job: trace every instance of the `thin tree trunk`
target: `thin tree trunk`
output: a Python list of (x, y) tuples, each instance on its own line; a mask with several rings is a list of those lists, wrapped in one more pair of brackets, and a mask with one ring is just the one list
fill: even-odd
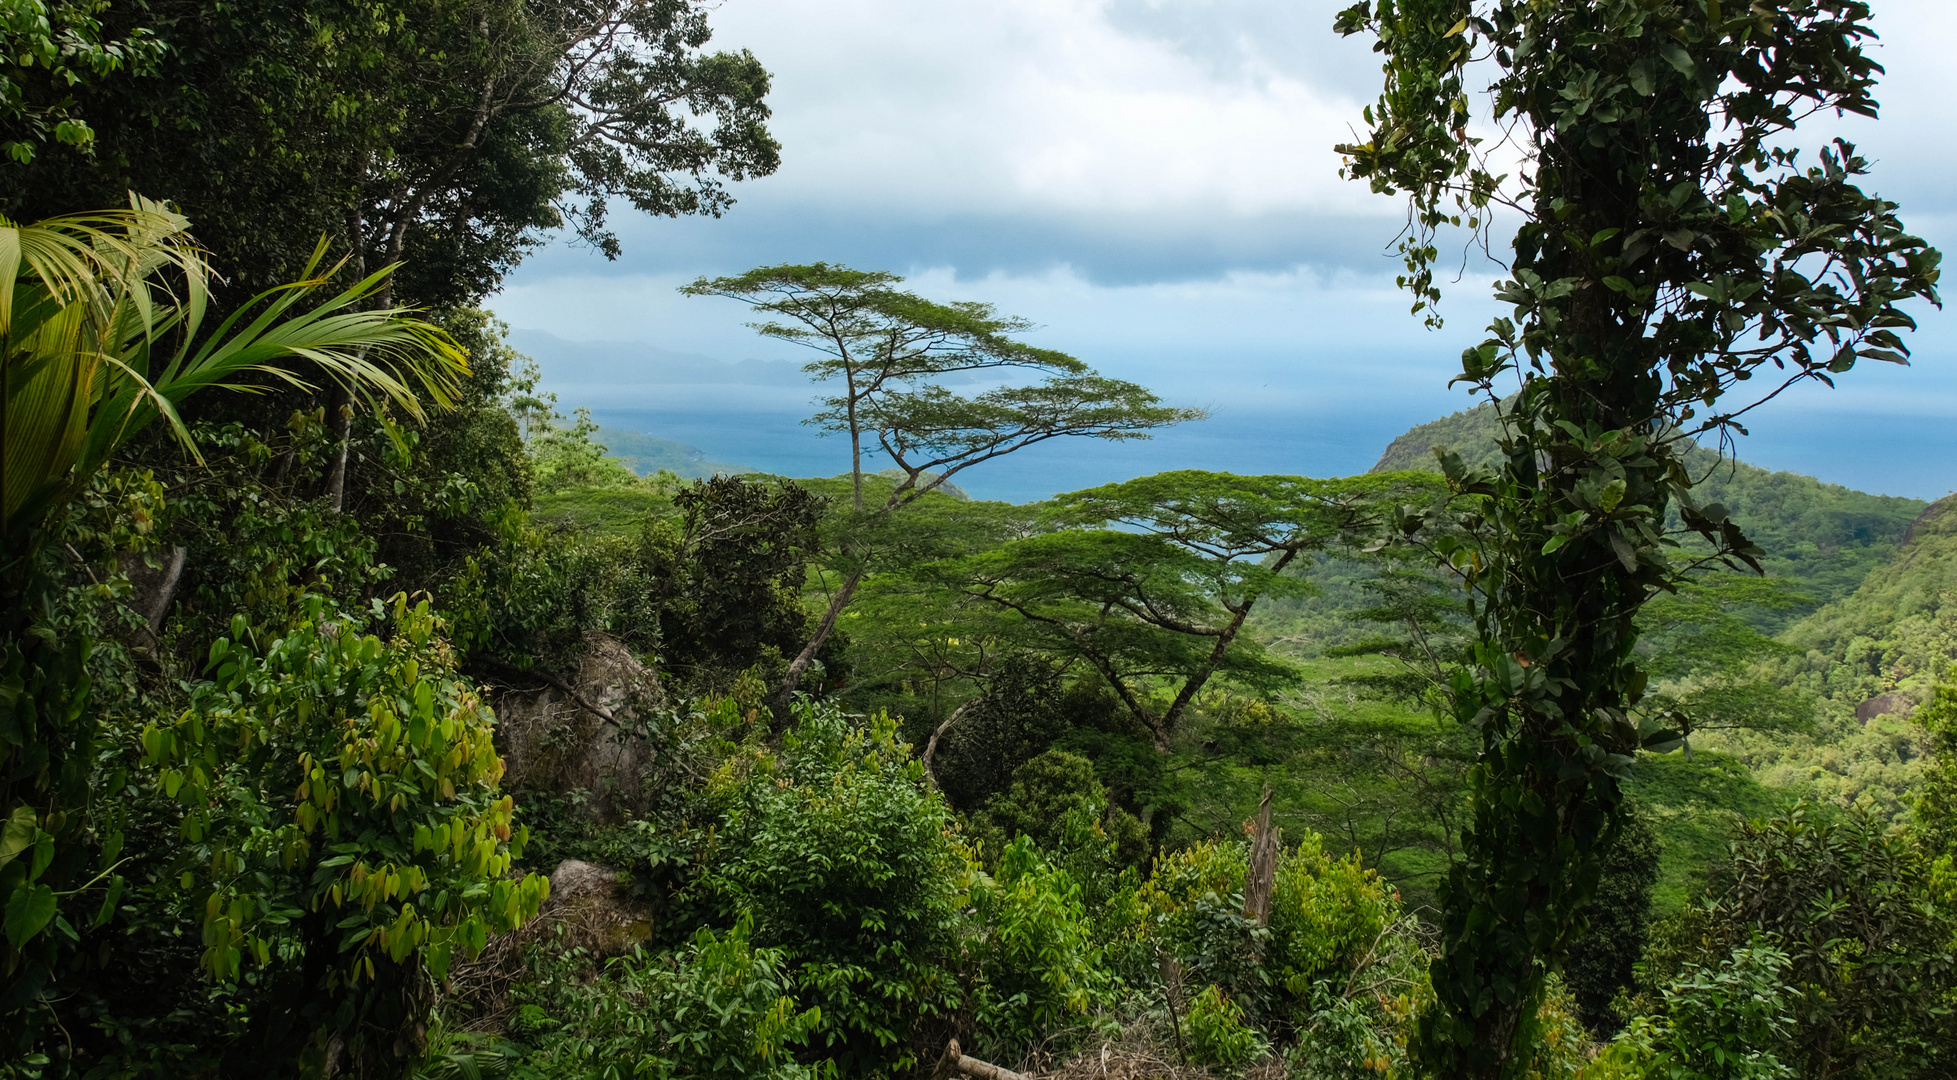
[(864, 575), (860, 570), (851, 573), (834, 595), (813, 637), (793, 661), (778, 688), (772, 706), (778, 726), (785, 726), (788, 707), (802, 678), (812, 664), (815, 656), (832, 632), (842, 610), (847, 606)]
[[(1204, 668), (1185, 682), (1177, 697), (1163, 717), (1162, 726), (1171, 732), (1182, 715), (1197, 694), (1223, 662), (1229, 648), (1245, 623), (1249, 613), (1257, 598), (1256, 593), (1246, 596), (1240, 607), (1231, 609), (1235, 617), (1218, 638)], [(1287, 549), (1272, 568), (1273, 573), (1281, 572), (1297, 555), (1296, 549)]]
[(1275, 878), (1276, 862), (1280, 844), (1277, 832), (1271, 825), (1271, 808), (1272, 786), (1266, 781), (1261, 797), (1250, 854), (1245, 893), (1245, 916), (1261, 925), (1268, 925)]
[[(325, 490), (331, 513), (337, 514), (343, 511), (351, 437), (352, 399), (345, 387), (337, 384), (328, 408), (328, 422), (333, 424), (338, 444), (326, 481)], [(366, 276), (366, 249), (363, 206), (357, 203), (346, 211), (346, 227), (348, 235), (350, 267), (356, 281)]]
[(974, 699), (961, 705), (934, 730), (929, 739), (920, 760), (928, 782), (933, 789), (939, 789), (932, 766), (933, 759), (941, 738), (978, 700)]

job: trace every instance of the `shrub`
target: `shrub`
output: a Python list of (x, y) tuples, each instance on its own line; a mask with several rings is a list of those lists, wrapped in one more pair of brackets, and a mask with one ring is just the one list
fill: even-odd
[(1268, 1052), (1268, 1045), (1261, 1035), (1246, 1023), (1242, 1008), (1212, 983), (1190, 1001), (1185, 1024), (1189, 1054), (1192, 1062), (1200, 1065), (1235, 1069), (1249, 1065)]
[(1106, 981), (1078, 884), (1068, 874), (1050, 865), (1029, 838), (1022, 836), (1002, 851), (995, 876), (986, 876), (975, 864), (967, 869), (967, 902), (972, 914), (968, 929), (965, 969), (969, 974), (973, 1015), (980, 1039), (978, 1046), (986, 1053), (1024, 1048), (1047, 1037), (1058, 1028), (1085, 1014)]
[(881, 713), (860, 725), (833, 707), (804, 701), (795, 707), (795, 725), (786, 733), (779, 761), (756, 759), (746, 777), (722, 776), (737, 787), (723, 833), (724, 860), (710, 883), (753, 917), (755, 941), (783, 951), (806, 998), (821, 1011), (808, 1042), (852, 1076), (908, 1066), (922, 1024), (948, 1011), (957, 990), (948, 966), (955, 957), (959, 916), (956, 882), (964, 863), (952, 835), (949, 810), (927, 786), (893, 720)]
[(390, 610), (376, 599), (367, 619), (340, 612), (317, 596), (303, 598), (303, 615), (267, 646), (254, 648), (245, 616), (209, 649), (213, 680), (193, 686), (191, 707), (174, 721), (146, 726), (141, 743), (156, 786), (182, 809), (181, 885), (202, 907), (203, 967), (215, 981), (268, 987), (258, 1019), (271, 1032), (312, 1030), (313, 1051), (344, 1035), (354, 1056), (399, 1054), (396, 1032), (410, 1030), (422, 965), (441, 980), (454, 956), (480, 953), (490, 933), (511, 930), (535, 915), (549, 887), (539, 874), (518, 881), (506, 876), (525, 839), (512, 820), (512, 801), (496, 790), (505, 767), (492, 746), (492, 717), (472, 686), (454, 674), (452, 656), (428, 605), (397, 596)]
[(1244, 915), (1244, 890), (1248, 852), (1246, 843), (1206, 841), (1160, 856), (1149, 879), (1142, 886), (1137, 898), (1149, 915), (1143, 930), (1152, 935), (1156, 946), (1185, 966), (1190, 984), (1216, 984), (1240, 1003), (1261, 1014), (1270, 978), (1263, 960), (1270, 931)]
[(820, 1023), (819, 1009), (798, 1011), (784, 952), (752, 945), (750, 922), (744, 919), (722, 935), (702, 927), (684, 948), (661, 957), (635, 953), (611, 961), (595, 980), (584, 975), (585, 959), (579, 952), (560, 953), (551, 942), (532, 956), (551, 955), (535, 968), (535, 979), (521, 989), (522, 1004), (513, 1029), (523, 1041), (504, 1049), (502, 1057), (520, 1057), (533, 1075), (572, 1080), (625, 1077), (665, 1080), (669, 1078), (726, 1077), (792, 1080), (817, 1074), (794, 1061), (788, 1048), (811, 1033)]
[(1934, 903), (1925, 855), (1902, 831), (1890, 828), (1866, 806), (1851, 807), (1825, 818), (1808, 804), (1774, 818), (1744, 824), (1730, 846), (1730, 864), (1717, 875), (1708, 914), (1707, 949), (1696, 961), (1703, 967), (1765, 932), (1786, 955), (1792, 1042), (1789, 1064), (1809, 1075), (1854, 1077), (1946, 1075), (1951, 1056), (1947, 1004), (1957, 966), (1951, 954), (1952, 922), (1949, 912)]
[(1426, 996), (1426, 955), (1403, 915), (1397, 893), (1354, 856), (1334, 860), (1323, 851), (1321, 838), (1307, 830), (1297, 848), (1284, 851), (1276, 869), (1272, 899), (1270, 964), (1278, 989), (1279, 1017), (1297, 1030), (1299, 1043), (1292, 1060), (1293, 1072), (1301, 1077), (1369, 1077), (1389, 1068), (1404, 1068), (1406, 1035), (1418, 1003)]
[(1029, 836), (1040, 849), (1073, 874), (1094, 904), (1105, 900), (1118, 886), (1124, 871), (1144, 863), (1150, 847), (1144, 827), (1133, 815), (1112, 804), (1107, 789), (1096, 776), (1093, 763), (1078, 754), (1049, 749), (1014, 770), (1011, 785), (970, 817), (971, 832), (981, 843), (982, 853), (1000, 852), (1019, 835)]
[(1792, 1022), (1789, 1012), (1792, 997), (1784, 981), (1792, 966), (1789, 956), (1760, 937), (1736, 948), (1715, 966), (1690, 966), (1664, 986), (1662, 1015), (1635, 1018), (1583, 1073), (1584, 1080), (1612, 1080), (1653, 1077), (1669, 1080), (1775, 1080), (1796, 1075), (1775, 1052), (1788, 1045)]

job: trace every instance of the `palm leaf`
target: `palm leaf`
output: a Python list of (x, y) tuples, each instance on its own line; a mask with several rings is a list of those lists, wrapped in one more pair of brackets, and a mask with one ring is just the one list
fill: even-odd
[(210, 268), (187, 234), (188, 221), (160, 204), (132, 196), (132, 209), (70, 216), (22, 226), (0, 217), (0, 533), (9, 564), (32, 548), (27, 536), (132, 437), (161, 416), (192, 456), (197, 453), (177, 412), (179, 402), (209, 386), (256, 390), (238, 379), (257, 375), (303, 389), (310, 386), (285, 364), (295, 359), (309, 361), (370, 408), (387, 401), (416, 418), (424, 414), (423, 400), (447, 408), (467, 364), (447, 334), (402, 308), (364, 309), (395, 268), (387, 266), (327, 299), (311, 304), (345, 263), (325, 268), (326, 241), (317, 246), (301, 280), (260, 293), (207, 335), (200, 332), (209, 306)]

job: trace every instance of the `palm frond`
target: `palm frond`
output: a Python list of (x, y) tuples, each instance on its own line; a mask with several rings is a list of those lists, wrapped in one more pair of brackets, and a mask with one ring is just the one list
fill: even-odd
[(210, 386), (256, 389), (237, 380), (258, 375), (298, 388), (311, 387), (288, 363), (306, 360), (370, 408), (385, 400), (414, 418), (424, 415), (424, 402), (447, 408), (467, 367), (461, 351), (447, 334), (401, 307), (365, 308), (396, 267), (385, 268), (316, 303), (345, 262), (325, 266), (329, 246), (322, 238), (300, 280), (259, 293), (207, 335), (201, 332), (210, 303), (211, 267), (189, 237), (187, 220), (161, 204), (133, 195), (131, 209), (69, 216), (22, 226), (0, 217), (0, 531), (9, 564), (23, 552), (23, 538), (131, 438), (161, 416), (190, 454), (197, 454), (176, 408), (185, 398)]

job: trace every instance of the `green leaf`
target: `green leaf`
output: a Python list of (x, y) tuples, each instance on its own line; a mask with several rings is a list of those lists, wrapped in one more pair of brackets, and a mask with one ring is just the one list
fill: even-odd
[(1614, 511), (1621, 504), (1627, 489), (1626, 481), (1621, 478), (1613, 480), (1605, 486), (1600, 495), (1599, 504), (1606, 513)]
[(1681, 74), (1691, 78), (1695, 74), (1695, 65), (1691, 57), (1683, 47), (1674, 42), (1665, 42), (1660, 47), (1659, 52), (1663, 59)]
[(0, 868), (12, 861), (23, 851), (33, 844), (35, 835), (38, 830), (38, 817), (33, 807), (24, 804), (16, 806), (0, 830)]
[(118, 876), (113, 879), (91, 928), (98, 928), (107, 924), (114, 917), (124, 886), (124, 879)]
[(8, 899), (4, 917), (4, 933), (14, 948), (20, 948), (43, 930), (56, 914), (57, 902), (53, 889), (42, 882), (18, 887)]
[(1641, 57), (1631, 65), (1628, 74), (1628, 79), (1633, 89), (1642, 96), (1650, 97), (1655, 92), (1655, 74), (1649, 57)]

